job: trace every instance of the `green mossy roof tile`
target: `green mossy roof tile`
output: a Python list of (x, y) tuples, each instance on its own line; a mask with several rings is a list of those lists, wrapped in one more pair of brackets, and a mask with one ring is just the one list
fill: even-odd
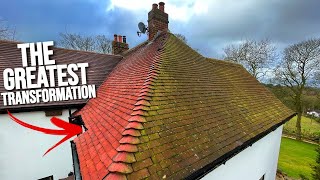
[[(161, 64), (159, 68), (157, 79), (153, 83), (153, 93), (149, 102), (150, 104), (146, 121), (144, 124), (146, 135), (149, 135), (148, 150), (151, 149), (154, 154), (166, 154), (163, 158), (157, 159), (155, 155), (150, 158), (156, 163), (160, 163), (162, 170), (151, 168), (150, 172), (157, 171), (158, 176), (165, 175), (163, 172), (171, 172), (165, 177), (184, 177), (197, 170), (235, 148), (290, 116), (294, 113), (289, 110), (256, 80), (240, 65), (212, 59), (205, 58), (197, 53), (181, 42), (171, 34), (165, 42), (160, 60)], [(152, 142), (152, 133), (156, 133), (156, 141)], [(192, 167), (192, 169), (188, 169), (184, 173), (185, 167)]]

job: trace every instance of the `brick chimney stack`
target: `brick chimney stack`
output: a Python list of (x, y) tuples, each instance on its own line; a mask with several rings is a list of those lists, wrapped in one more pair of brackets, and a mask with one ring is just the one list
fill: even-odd
[(148, 14), (148, 24), (149, 36), (149, 40), (152, 40), (159, 30), (160, 31), (168, 31), (168, 23), (169, 23), (168, 19), (168, 15), (169, 14), (165, 13), (165, 6), (164, 8), (165, 3), (164, 2), (160, 2), (159, 4), (159, 8), (158, 9), (158, 4), (154, 4), (152, 5), (152, 9)]
[(125, 51), (129, 49), (129, 46), (126, 41), (126, 36), (123, 36), (115, 34), (114, 36), (114, 40), (112, 42), (112, 54), (116, 55), (119, 54), (120, 54)]

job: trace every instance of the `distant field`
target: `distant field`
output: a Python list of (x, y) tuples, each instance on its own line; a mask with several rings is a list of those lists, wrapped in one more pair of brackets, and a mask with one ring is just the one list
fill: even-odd
[(285, 173), (290, 177), (297, 178), (299, 178), (301, 174), (310, 179), (311, 179), (311, 175), (312, 171), (310, 164), (316, 163), (315, 162), (316, 156), (317, 154), (315, 150), (317, 146), (318, 145), (308, 144), (310, 143), (301, 142), (287, 138), (283, 137), (281, 143), (280, 153), (279, 158), (278, 165), (278, 169)]
[[(302, 119), (301, 123), (302, 133), (319, 133), (320, 131), (320, 123), (314, 120), (303, 116)], [(289, 132), (292, 132), (296, 130), (296, 122), (297, 118), (296, 116), (291, 119), (291, 120), (286, 123), (284, 127), (286, 129), (291, 131)]]

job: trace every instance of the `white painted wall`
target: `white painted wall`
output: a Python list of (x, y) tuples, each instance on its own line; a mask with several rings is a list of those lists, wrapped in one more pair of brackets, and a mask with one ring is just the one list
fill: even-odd
[[(54, 136), (45, 134), (25, 128), (11, 120), (7, 114), (0, 114), (0, 180), (34, 180), (48, 176), (53, 175), (55, 179), (66, 177), (70, 171), (73, 171), (72, 160), (72, 155), (69, 140), (56, 148), (43, 157), (43, 154), (52, 146), (62, 139), (64, 136)], [(57, 129), (59, 128), (51, 124), (50, 119), (52, 117), (46, 117), (44, 111), (37, 111), (33, 112), (13, 113), (14, 116), (27, 123), (46, 128)], [(68, 122), (69, 115), (68, 110), (63, 110), (62, 116), (56, 116)]]
[(225, 165), (221, 165), (217, 168), (202, 178), (202, 180), (237, 180), (235, 179), (244, 180), (259, 180), (265, 173), (265, 180), (275, 180), (278, 159), (281, 140), (282, 130), (283, 126), (280, 127), (246, 149), (242, 151), (231, 159), (227, 161)]

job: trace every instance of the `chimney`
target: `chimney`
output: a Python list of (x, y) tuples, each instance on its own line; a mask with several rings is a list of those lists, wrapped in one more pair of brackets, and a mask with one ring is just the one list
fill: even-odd
[(129, 49), (129, 47), (126, 41), (126, 36), (123, 36), (115, 34), (114, 37), (114, 39), (112, 43), (112, 54), (116, 55), (119, 54), (120, 54), (125, 51)]
[(159, 10), (157, 4), (153, 4), (152, 6), (152, 10), (148, 13), (148, 24), (149, 36), (149, 40), (152, 40), (159, 30), (160, 31), (168, 31), (168, 22), (169, 24), (168, 18), (168, 14), (163, 10), (165, 9), (164, 7), (165, 3), (164, 2), (160, 2), (159, 5)]

